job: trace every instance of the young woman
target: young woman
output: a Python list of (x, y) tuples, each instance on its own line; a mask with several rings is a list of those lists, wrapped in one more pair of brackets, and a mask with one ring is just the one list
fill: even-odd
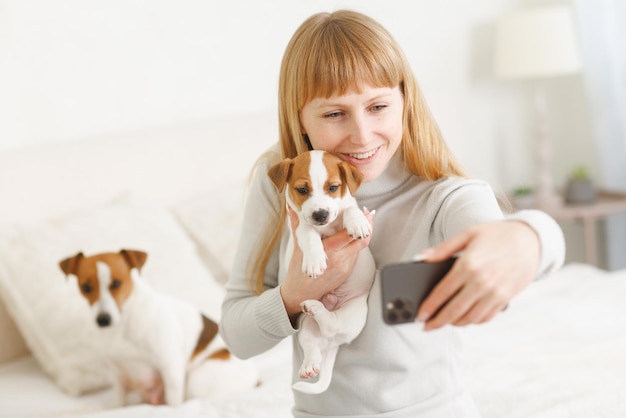
[[(509, 300), (533, 280), (558, 268), (564, 260), (564, 245), (561, 230), (549, 216), (536, 210), (504, 216), (488, 183), (467, 178), (448, 149), (426, 105), (405, 56), (393, 38), (380, 24), (359, 12), (341, 11), (313, 15), (300, 26), (288, 45), (282, 61), (279, 90), (280, 143), (259, 158), (250, 187), (238, 252), (223, 306), (222, 334), (235, 355), (245, 358), (262, 353), (298, 331), (301, 301), (319, 298), (347, 279), (359, 251), (368, 245), (378, 266), (408, 260), (420, 252), (429, 261), (441, 260), (461, 252), (454, 267), (422, 305), (415, 325), (391, 326), (383, 324), (378, 273), (369, 296), (369, 311), (365, 327), (355, 341), (340, 348), (329, 389), (318, 396), (295, 392), (294, 416), (471, 417), (479, 414), (459, 378), (455, 326), (486, 322), (503, 309)], [(360, 169), (365, 180), (355, 195), (360, 205), (377, 211), (372, 218), (373, 234), (366, 240), (354, 240), (344, 231), (324, 240), (329, 266), (322, 276), (311, 280), (301, 272), (301, 252), (297, 247), (291, 260), (286, 260), (285, 249), (289, 236), (285, 201), (266, 174), (269, 167), (285, 157), (292, 158), (310, 148), (331, 151)], [(300, 346), (294, 344), (294, 380), (301, 360)]]

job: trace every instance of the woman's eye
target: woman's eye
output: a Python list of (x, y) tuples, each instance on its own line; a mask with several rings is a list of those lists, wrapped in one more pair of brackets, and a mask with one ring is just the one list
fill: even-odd
[(122, 284), (122, 281), (118, 279), (114, 279), (110, 287), (111, 289), (115, 289), (119, 288)]
[(330, 192), (334, 192), (333, 193), (337, 191), (339, 189), (339, 185), (331, 185), (328, 187), (328, 191)]
[(333, 112), (324, 115), (324, 118), (332, 119), (333, 118), (337, 118), (341, 116), (342, 116), (342, 112)]
[(371, 107), (371, 109), (372, 111), (377, 112), (383, 110), (388, 106), (386, 105), (375, 105)]
[(301, 195), (307, 195), (309, 191), (308, 188), (304, 187), (295, 188), (297, 189), (295, 190)]
[(89, 293), (93, 290), (91, 285), (87, 283), (85, 283), (81, 285), (81, 289), (83, 293)]

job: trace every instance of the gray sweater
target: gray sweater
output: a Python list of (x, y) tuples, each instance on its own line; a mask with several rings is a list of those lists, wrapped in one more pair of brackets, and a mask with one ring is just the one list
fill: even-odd
[[(423, 332), (418, 324), (388, 326), (383, 322), (378, 270), (385, 264), (409, 260), (420, 251), (443, 241), (471, 225), (505, 219), (490, 187), (483, 181), (455, 178), (425, 181), (407, 172), (398, 158), (394, 158), (381, 176), (373, 181), (362, 184), (356, 195), (359, 205), (376, 211), (374, 232), (369, 245), (377, 266), (377, 274), (368, 300), (369, 310), (366, 324), (360, 335), (351, 343), (340, 348), (335, 365), (331, 385), (327, 391), (316, 396), (294, 392), (294, 415), (300, 417), (320, 416), (387, 417), (475, 417), (479, 414), (461, 381), (458, 356), (460, 347), (454, 327), (448, 326), (435, 331)], [(257, 247), (268, 244), (259, 241), (269, 224), (278, 223), (279, 205), (278, 192), (266, 174), (268, 168), (280, 159), (276, 145), (263, 158), (257, 168), (251, 183), (244, 216), (242, 234), (223, 305), (221, 333), (235, 355), (246, 358), (262, 353), (296, 332), (287, 315), (278, 291), (288, 267), (285, 251), (290, 229), (285, 225), (280, 243), (274, 251), (265, 273), (265, 292), (257, 297), (250, 290), (248, 261), (254, 259)], [(565, 249), (561, 230), (552, 218), (540, 211), (523, 211), (506, 217), (526, 222), (539, 234), (542, 252), (538, 278), (562, 266)], [(293, 378), (295, 382), (302, 355), (300, 347), (294, 338)]]

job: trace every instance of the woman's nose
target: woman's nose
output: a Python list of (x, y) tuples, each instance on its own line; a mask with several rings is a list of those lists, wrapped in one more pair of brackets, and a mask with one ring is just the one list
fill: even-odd
[(366, 118), (362, 116), (356, 116), (352, 118), (351, 136), (351, 140), (353, 143), (362, 145), (368, 143), (370, 134), (370, 129), (368, 124)]

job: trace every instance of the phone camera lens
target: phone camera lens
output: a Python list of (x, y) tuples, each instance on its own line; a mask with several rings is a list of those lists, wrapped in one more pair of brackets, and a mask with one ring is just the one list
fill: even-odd
[(387, 321), (395, 323), (398, 322), (410, 322), (414, 320), (413, 315), (412, 303), (408, 300), (399, 298), (391, 301), (387, 303), (386, 308), (387, 312), (386, 313)]

